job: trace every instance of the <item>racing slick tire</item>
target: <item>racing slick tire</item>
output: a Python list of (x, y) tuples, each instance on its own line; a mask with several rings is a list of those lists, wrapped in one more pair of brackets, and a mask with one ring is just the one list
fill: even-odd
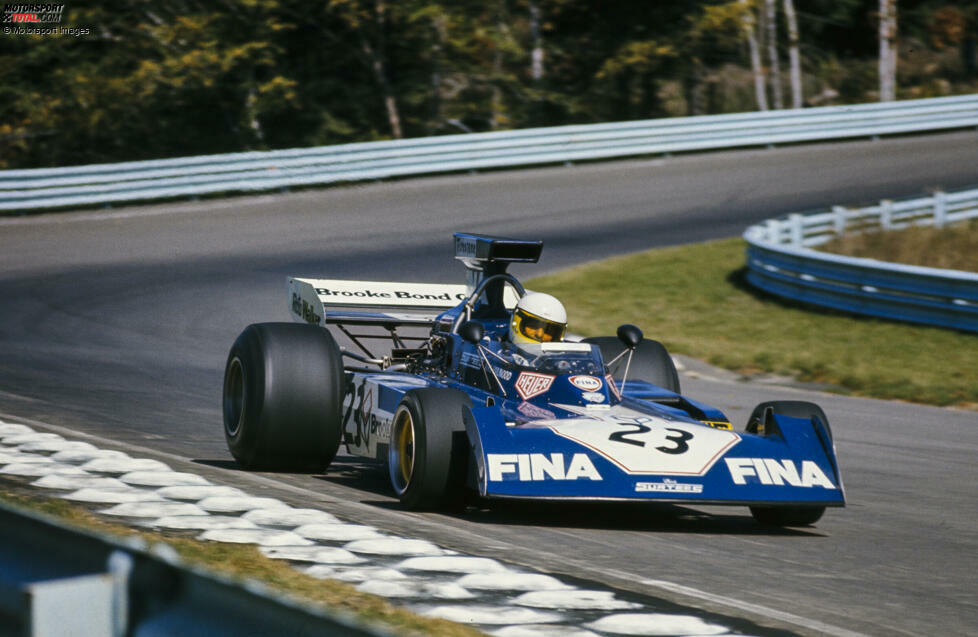
[(336, 455), (341, 439), (344, 372), (341, 354), (333, 336), (325, 329), (314, 325), (293, 323), (262, 323), (246, 326), (231, 348), (226, 364), (223, 394), (224, 433), (229, 450), (237, 462), (247, 469), (302, 471), (320, 471), (325, 469)]
[(388, 451), (388, 468), (392, 487), (403, 506), (410, 510), (458, 510), (465, 505), (467, 469), (469, 446), (463, 419), (463, 409), (471, 406), (471, 399), (463, 391), (447, 388), (423, 388), (407, 392), (395, 412)]
[[(750, 512), (757, 522), (766, 526), (789, 527), (809, 526), (818, 521), (825, 512), (825, 506), (750, 506)], [(809, 420), (815, 417), (823, 423), (831, 440), (831, 431), (827, 417), (822, 409), (814, 403), (803, 401), (769, 401), (757, 405), (749, 418), (746, 431), (757, 434), (764, 421), (766, 411), (770, 409), (776, 414)]]
[[(674, 362), (664, 346), (660, 342), (644, 338), (635, 349), (628, 371), (629, 378), (643, 380), (675, 393), (681, 393), (679, 377)], [(624, 348), (622, 342), (616, 336), (584, 338), (582, 342), (598, 345), (603, 359), (607, 362), (612, 360), (620, 354)], [(608, 371), (617, 381), (624, 375), (627, 353)]]

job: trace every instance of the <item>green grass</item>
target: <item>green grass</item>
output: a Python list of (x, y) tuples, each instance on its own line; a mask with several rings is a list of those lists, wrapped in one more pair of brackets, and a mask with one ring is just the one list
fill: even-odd
[(843, 393), (940, 405), (978, 406), (978, 335), (865, 318), (793, 305), (752, 290), (743, 279), (746, 245), (740, 238), (651, 251), (581, 266), (527, 282), (529, 288), (554, 294), (567, 305), (570, 331), (586, 335), (610, 335), (622, 322), (640, 325), (647, 337), (660, 341), (673, 353), (683, 354), (746, 374), (765, 372), (791, 376), (801, 381), (827, 383)]
[(383, 598), (357, 591), (352, 585), (334, 580), (322, 580), (303, 574), (282, 561), (266, 557), (253, 545), (199, 541), (178, 533), (165, 534), (146, 530), (136, 530), (117, 523), (110, 522), (62, 499), (38, 496), (36, 492), (12, 481), (0, 480), (0, 502), (13, 508), (31, 511), (56, 519), (70, 526), (111, 537), (139, 536), (151, 543), (165, 543), (173, 547), (185, 562), (239, 580), (257, 580), (277, 591), (293, 598), (329, 609), (340, 609), (353, 614), (365, 621), (385, 626), (395, 634), (420, 634), (441, 637), (473, 637), (482, 633), (470, 627), (440, 619), (425, 618), (393, 605)]

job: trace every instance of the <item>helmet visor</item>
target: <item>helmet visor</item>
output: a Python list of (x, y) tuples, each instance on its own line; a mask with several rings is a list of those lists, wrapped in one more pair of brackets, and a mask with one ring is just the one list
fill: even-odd
[(516, 325), (519, 334), (528, 339), (537, 342), (557, 342), (562, 340), (565, 332), (566, 325), (538, 317), (519, 308), (515, 313)]

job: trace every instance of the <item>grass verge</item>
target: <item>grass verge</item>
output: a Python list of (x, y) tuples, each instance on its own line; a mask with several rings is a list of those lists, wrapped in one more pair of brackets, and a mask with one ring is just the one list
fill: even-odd
[(819, 250), (847, 256), (872, 258), (884, 261), (920, 266), (978, 272), (978, 218), (967, 222), (940, 229), (925, 226), (882, 232), (872, 232), (849, 234), (840, 237), (818, 247)]
[(146, 530), (139, 530), (106, 520), (81, 507), (58, 498), (38, 496), (36, 491), (25, 492), (19, 485), (0, 481), (0, 502), (18, 509), (31, 511), (56, 519), (71, 526), (104, 535), (119, 537), (138, 536), (152, 543), (165, 543), (173, 547), (185, 562), (239, 580), (255, 580), (290, 597), (330, 609), (340, 609), (352, 613), (365, 621), (385, 626), (396, 634), (419, 634), (443, 637), (472, 637), (483, 634), (470, 627), (443, 620), (426, 618), (394, 606), (383, 598), (357, 591), (352, 585), (340, 581), (317, 579), (297, 571), (284, 562), (266, 557), (253, 545), (198, 541), (192, 538)]
[(731, 239), (650, 251), (584, 265), (527, 282), (529, 288), (557, 295), (567, 306), (571, 331), (585, 335), (612, 335), (621, 322), (640, 325), (647, 337), (661, 341), (671, 352), (684, 354), (745, 374), (765, 372), (791, 376), (801, 381), (831, 384), (842, 393), (939, 405), (977, 406), (978, 398), (978, 335), (859, 317), (790, 304), (751, 289), (744, 280), (745, 243), (739, 239)]

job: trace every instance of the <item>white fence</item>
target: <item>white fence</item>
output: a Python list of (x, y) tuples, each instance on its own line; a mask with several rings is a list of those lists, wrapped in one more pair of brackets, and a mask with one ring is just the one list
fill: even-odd
[(747, 243), (748, 282), (761, 289), (788, 299), (861, 314), (978, 332), (978, 273), (920, 267), (841, 256), (810, 249), (846, 232), (898, 229), (916, 225), (942, 226), (978, 217), (978, 189), (954, 193), (936, 193), (932, 196), (897, 202), (883, 201), (877, 206), (849, 210), (838, 205), (828, 212), (806, 215), (794, 214), (750, 227), (743, 235)]
[(21, 212), (239, 192), (252, 192), (417, 175), (597, 160), (614, 158), (934, 131), (978, 126), (978, 94), (943, 98), (857, 105), (560, 127), (376, 142), (264, 152), (254, 152), (60, 168), (0, 171), (0, 211)]

